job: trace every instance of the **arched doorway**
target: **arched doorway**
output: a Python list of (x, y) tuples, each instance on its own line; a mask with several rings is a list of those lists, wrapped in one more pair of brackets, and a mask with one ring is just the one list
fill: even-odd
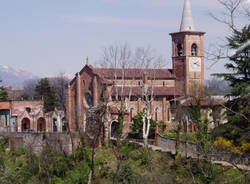
[(24, 132), (30, 129), (30, 120), (27, 118), (23, 118), (21, 122), (21, 131)]
[(111, 137), (115, 137), (114, 138), (118, 137), (119, 129), (119, 122), (117, 120), (113, 120), (111, 123)]
[(41, 118), (38, 119), (37, 124), (37, 131), (40, 132), (45, 132), (46, 130), (46, 123), (45, 119), (41, 117)]

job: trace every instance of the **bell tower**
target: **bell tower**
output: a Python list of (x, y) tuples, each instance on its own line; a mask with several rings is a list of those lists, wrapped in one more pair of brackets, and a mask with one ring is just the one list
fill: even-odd
[(172, 38), (172, 62), (173, 72), (176, 77), (176, 86), (180, 88), (186, 95), (189, 94), (190, 88), (194, 82), (199, 85), (204, 86), (204, 36), (205, 32), (195, 31), (192, 15), (191, 8), (190, 0), (185, 0), (183, 11), (181, 24), (179, 32), (171, 33), (170, 34)]

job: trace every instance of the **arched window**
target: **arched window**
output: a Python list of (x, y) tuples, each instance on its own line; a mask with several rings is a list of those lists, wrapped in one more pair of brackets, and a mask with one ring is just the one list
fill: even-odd
[(37, 122), (37, 131), (40, 132), (46, 132), (46, 122), (44, 118), (42, 117), (38, 119)]
[(170, 110), (171, 109), (167, 108), (168, 117), (168, 121), (170, 121)]
[(130, 110), (130, 120), (132, 123), (133, 113), (134, 109), (132, 107)]
[(57, 119), (55, 118), (53, 118), (53, 132), (57, 132), (58, 131), (57, 128)]
[(191, 49), (191, 55), (193, 56), (197, 56), (197, 46), (194, 42), (194, 44), (192, 44)]
[(178, 44), (177, 47), (178, 54), (177, 52), (178, 56), (183, 56), (183, 48), (182, 44)]
[(120, 125), (118, 121), (117, 120), (113, 120), (111, 123), (111, 137), (116, 138), (118, 137), (119, 133), (119, 129)]
[(28, 118), (24, 118), (21, 122), (21, 131), (24, 132), (29, 130), (30, 128), (30, 120)]
[(159, 107), (156, 107), (155, 112), (155, 120), (158, 121), (158, 117)]
[(31, 108), (30, 107), (26, 107), (26, 112), (29, 113), (31, 112)]

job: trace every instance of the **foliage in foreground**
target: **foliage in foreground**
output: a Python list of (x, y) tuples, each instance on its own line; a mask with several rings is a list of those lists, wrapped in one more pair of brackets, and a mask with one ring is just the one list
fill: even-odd
[[(155, 152), (125, 141), (118, 150), (114, 152), (113, 146), (98, 148), (96, 153), (95, 168), (95, 176), (92, 183), (97, 184), (123, 183), (126, 184), (150, 184), (154, 183), (159, 184), (183, 184), (196, 183), (200, 184), (207, 183), (217, 183), (215, 184), (225, 183), (244, 184), (249, 183), (249, 173), (244, 176), (240, 171), (234, 170), (229, 167), (223, 167), (216, 165), (212, 165), (207, 162), (201, 162), (197, 163), (195, 160), (187, 159), (182, 159), (175, 161), (172, 155), (165, 153)], [(85, 147), (84, 141), (72, 155), (67, 155), (54, 151), (49, 145), (44, 148), (42, 154), (35, 154), (31, 150), (22, 148), (6, 152), (7, 144), (6, 140), (0, 139), (0, 184), (7, 184), (84, 184), (88, 182), (88, 175), (90, 171), (90, 150)], [(115, 154), (119, 152), (119, 163)], [(147, 157), (150, 154), (150, 164)], [(119, 164), (118, 171), (116, 165)]]
[[(216, 76), (221, 77), (225, 80), (229, 82), (232, 89), (230, 94), (227, 95), (235, 97), (228, 101), (226, 105), (227, 109), (228, 123), (220, 126), (213, 131), (214, 138), (221, 135), (225, 138), (233, 141), (234, 144), (239, 145), (243, 141), (250, 142), (250, 88), (250, 46), (248, 45), (242, 50), (238, 50), (236, 54), (230, 57), (228, 62), (225, 64), (225, 68), (230, 71), (227, 73), (215, 74)], [(246, 25), (241, 31), (234, 31), (233, 35), (227, 38), (229, 48), (234, 51), (238, 49), (250, 39), (250, 25)]]
[[(132, 138), (138, 139), (142, 139), (143, 135), (142, 131), (144, 130), (142, 130), (143, 124), (143, 119), (142, 117), (143, 113), (141, 112), (140, 111), (137, 115), (132, 118), (133, 123), (131, 124), (130, 129), (131, 129), (130, 136)], [(149, 134), (148, 138), (154, 138), (155, 136), (155, 132), (156, 124), (157, 122), (155, 120), (151, 119), (150, 122), (150, 127)]]

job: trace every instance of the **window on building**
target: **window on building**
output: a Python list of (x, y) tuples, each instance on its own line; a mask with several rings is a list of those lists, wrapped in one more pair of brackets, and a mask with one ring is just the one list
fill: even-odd
[(197, 46), (194, 42), (194, 44), (192, 44), (191, 51), (191, 55), (193, 56), (197, 56)]
[(155, 120), (158, 121), (158, 117), (159, 107), (156, 107), (155, 112)]
[(53, 132), (57, 132), (57, 119), (55, 118), (53, 118)]
[(131, 101), (138, 101), (138, 97), (134, 96), (131, 96)]
[(178, 54), (177, 52), (178, 56), (183, 56), (183, 48), (182, 44), (177, 44), (177, 48)]
[(31, 108), (30, 107), (26, 107), (26, 112), (30, 113), (31, 112)]
[(133, 113), (134, 109), (132, 107), (130, 110), (130, 120), (132, 123)]
[(170, 109), (168, 107), (167, 111), (168, 115), (168, 121), (170, 121)]
[(5, 127), (9, 126), (8, 125), (8, 117), (9, 116), (5, 115)]

